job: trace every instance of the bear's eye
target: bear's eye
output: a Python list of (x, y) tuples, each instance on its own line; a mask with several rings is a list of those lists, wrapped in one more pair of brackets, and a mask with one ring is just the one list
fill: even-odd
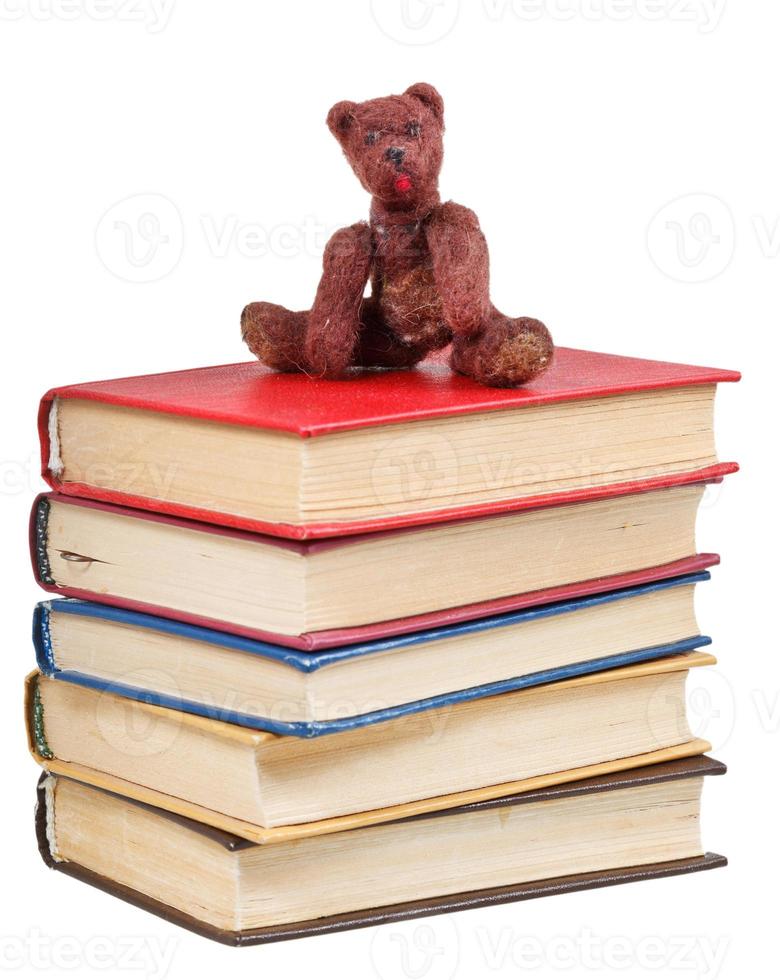
[(407, 124), (406, 130), (408, 135), (412, 137), (419, 137), (421, 129), (420, 122), (412, 121)]
[(368, 131), (365, 136), (364, 141), (366, 145), (374, 145), (377, 140), (377, 133), (374, 131)]

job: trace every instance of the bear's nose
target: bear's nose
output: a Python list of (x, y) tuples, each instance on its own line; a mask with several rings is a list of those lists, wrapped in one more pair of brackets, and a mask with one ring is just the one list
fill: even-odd
[(385, 154), (386, 158), (397, 166), (401, 164), (405, 155), (405, 149), (400, 147), (391, 146), (386, 149)]

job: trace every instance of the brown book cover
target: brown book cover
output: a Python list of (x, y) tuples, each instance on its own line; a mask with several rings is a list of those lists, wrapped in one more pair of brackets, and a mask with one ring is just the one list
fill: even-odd
[[(134, 890), (71, 862), (55, 860), (52, 856), (47, 833), (47, 800), (45, 785), (50, 776), (43, 774), (39, 780), (36, 828), (40, 853), (48, 866), (89, 884), (175, 924), (212, 939), (233, 946), (253, 945), (378, 925), (384, 923), (577, 891), (696, 872), (726, 866), (726, 858), (710, 852), (686, 859), (561, 877), (431, 898), (259, 929), (234, 932), (218, 929)], [(699, 776), (723, 774), (727, 769), (723, 764), (706, 756), (696, 756), (617, 773), (609, 773), (570, 783), (540, 788), (510, 796), (471, 803), (448, 810), (406, 817), (405, 821), (443, 819), (453, 813), (525, 804)], [(205, 836), (230, 851), (263, 846), (219, 829), (138, 801), (130, 801), (134, 805), (152, 811), (162, 819), (175, 821), (195, 834)]]

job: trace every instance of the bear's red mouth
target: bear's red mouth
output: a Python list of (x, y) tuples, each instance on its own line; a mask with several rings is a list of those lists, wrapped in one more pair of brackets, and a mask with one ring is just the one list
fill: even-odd
[(403, 193), (408, 192), (412, 187), (412, 179), (407, 173), (401, 173), (396, 178), (394, 184), (396, 191)]

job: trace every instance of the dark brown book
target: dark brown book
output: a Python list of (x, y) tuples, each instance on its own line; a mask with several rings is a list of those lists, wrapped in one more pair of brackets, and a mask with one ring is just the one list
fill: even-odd
[[(704, 776), (723, 774), (726, 766), (704, 755), (546, 788), (389, 823), (296, 842), (259, 845), (214, 828), (64, 777), (44, 774), (39, 782), (36, 824), (42, 858), (49, 866), (197, 933), (233, 946), (258, 944), (551, 895), (725, 867), (726, 858), (702, 850), (699, 838), (699, 801)], [(187, 852), (188, 873), (181, 876), (181, 853)], [(464, 886), (444, 894), (442, 887)], [(208, 875), (198, 872), (207, 863)]]

